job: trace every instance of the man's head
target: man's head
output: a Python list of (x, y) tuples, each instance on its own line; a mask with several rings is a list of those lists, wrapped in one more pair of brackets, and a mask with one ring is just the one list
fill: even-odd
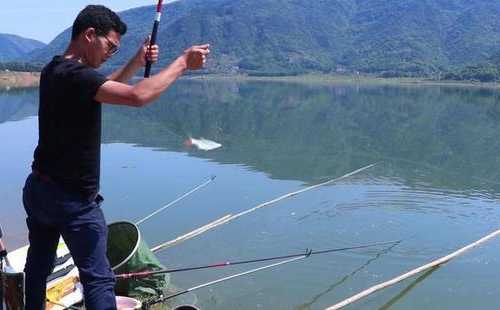
[(106, 7), (99, 5), (89, 5), (82, 10), (74, 21), (72, 31), (72, 43), (77, 43), (83, 50), (84, 58), (86, 63), (91, 66), (97, 68), (111, 56), (117, 52), (120, 44), (121, 36), (125, 34), (127, 30), (126, 24), (122, 22), (118, 15)]

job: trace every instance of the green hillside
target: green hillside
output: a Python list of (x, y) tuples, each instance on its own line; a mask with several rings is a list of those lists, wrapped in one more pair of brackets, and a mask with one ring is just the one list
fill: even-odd
[[(162, 52), (160, 66), (169, 62), (185, 48), (194, 43), (208, 42), (212, 44), (213, 56), (207, 66), (208, 72), (270, 75), (322, 72), (326, 73), (352, 71), (391, 75), (426, 76), (433, 75), (437, 72), (461, 69), (468, 66), (491, 62), (500, 51), (500, 1), (477, 0), (245, 0), (184, 0), (168, 4), (165, 8), (159, 36)], [(121, 52), (110, 61), (110, 65), (120, 65), (135, 52), (138, 45), (150, 31), (155, 8), (151, 6), (133, 9), (119, 13), (130, 27), (129, 32), (123, 39)], [(53, 54), (62, 52), (69, 39), (68, 29), (45, 48), (33, 53), (31, 59), (37, 61), (47, 61)]]
[(24, 38), (16, 35), (0, 33), (0, 62), (5, 62), (12, 61), (16, 60), (23, 61), (27, 54), (31, 52), (36, 49), (43, 47), (47, 45), (42, 42), (36, 40)]

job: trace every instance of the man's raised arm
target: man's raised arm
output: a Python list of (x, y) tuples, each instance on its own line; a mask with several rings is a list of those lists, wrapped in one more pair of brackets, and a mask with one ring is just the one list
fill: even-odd
[(153, 63), (157, 63), (159, 52), (159, 45), (152, 45), (150, 48), (150, 37), (148, 37), (131, 60), (124, 66), (107, 77), (111, 80), (119, 82), (126, 83), (135, 75), (137, 71), (145, 67), (147, 59)]
[(203, 67), (206, 58), (210, 52), (208, 44), (194, 46), (188, 49), (172, 63), (169, 66), (150, 78), (145, 79), (133, 86), (111, 80), (104, 83), (98, 90), (95, 99), (99, 102), (140, 107), (150, 103), (155, 100), (178, 78), (187, 70), (197, 70)]

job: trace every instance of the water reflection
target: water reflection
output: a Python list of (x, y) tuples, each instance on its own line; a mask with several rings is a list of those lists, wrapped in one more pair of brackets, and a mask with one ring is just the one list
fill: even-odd
[(385, 254), (389, 252), (399, 244), (396, 243), (384, 249), (369, 259), (360, 266), (356, 268), (356, 269), (345, 275), (326, 289), (317, 294), (310, 300), (306, 302), (295, 307), (295, 310), (308, 310), (312, 308), (319, 300), (328, 294), (330, 294), (338, 287), (342, 285), (347, 281), (358, 273), (362, 271), (373, 262), (377, 260)]
[(436, 266), (432, 268), (425, 272), (413, 281), (400, 292), (395, 296), (392, 298), (381, 307), (380, 306), (379, 310), (387, 310), (392, 309), (395, 304), (399, 301), (405, 298), (405, 296), (411, 292), (419, 283), (423, 281), (433, 273), (440, 268), (440, 266)]
[(426, 185), (463, 190), (470, 187), (498, 189), (500, 173), (494, 168), (500, 144), (496, 136), (499, 131), (499, 108), (496, 103), (499, 94), (495, 91), (445, 88), (317, 86), (279, 83), (242, 83), (186, 81), (177, 85), (154, 105), (142, 110), (111, 108), (107, 110), (105, 141), (120, 141), (175, 151), (187, 151), (182, 142), (189, 136), (210, 138), (223, 144), (223, 150), (206, 153), (189, 150), (193, 155), (212, 159), (221, 163), (242, 163), (254, 169), (268, 173), (272, 178), (301, 180), (307, 182), (317, 181), (366, 164), (379, 161), (392, 164), (386, 177), (402, 177), (407, 184), (423, 181)]
[[(315, 182), (373, 162), (385, 162), (385, 177), (410, 186), (436, 187), (457, 190), (480, 188), (481, 192), (469, 193), (487, 197), (498, 190), (500, 182), (500, 171), (491, 168), (496, 166), (500, 145), (497, 135), (500, 130), (500, 109), (497, 104), (499, 93), (493, 90), (429, 87), (409, 87), (331, 86), (254, 82), (248, 83), (205, 81), (181, 81), (154, 104), (144, 109), (136, 109), (112, 106), (105, 106), (103, 143), (122, 142), (165, 150), (187, 152), (194, 156), (208, 158), (218, 162), (243, 164), (256, 170), (265, 172), (273, 178)], [(0, 123), (36, 114), (37, 90), (15, 90), (0, 94), (0, 101), (10, 103), (0, 105)], [(188, 149), (183, 142), (190, 137), (204, 137), (222, 143), (224, 148), (209, 152)]]
[(28, 117), (37, 115), (38, 109), (38, 88), (29, 88), (27, 89), (12, 89), (8, 91), (0, 91), (0, 124), (4, 122), (21, 120)]

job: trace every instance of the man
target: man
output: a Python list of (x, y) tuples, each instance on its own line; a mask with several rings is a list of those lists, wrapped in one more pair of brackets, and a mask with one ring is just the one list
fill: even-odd
[(146, 47), (141, 47), (133, 59), (121, 69), (107, 77), (95, 70), (119, 50), (121, 36), (128, 30), (126, 26), (115, 13), (105, 7), (92, 5), (87, 7), (79, 13), (73, 25), (71, 41), (64, 55), (55, 57), (42, 71), (40, 84), (39, 139), (32, 166), (32, 173), (28, 176), (23, 192), (23, 200), (26, 211), (30, 245), (25, 269), (26, 275), (26, 309), (45, 309), (46, 279), (53, 267), (59, 236), (63, 237), (79, 270), (81, 281), (84, 287), (85, 304), (87, 309), (103, 310), (116, 308), (114, 290), (115, 279), (106, 256), (107, 227), (100, 206), (103, 199), (99, 194), (101, 125), (101, 102), (140, 107), (153, 101), (187, 70), (201, 69), (209, 52), (209, 44), (190, 47), (171, 64), (159, 73), (132, 86), (125, 84), (145, 63), (146, 54), (151, 61), (156, 61), (158, 53), (157, 45), (148, 51)]

